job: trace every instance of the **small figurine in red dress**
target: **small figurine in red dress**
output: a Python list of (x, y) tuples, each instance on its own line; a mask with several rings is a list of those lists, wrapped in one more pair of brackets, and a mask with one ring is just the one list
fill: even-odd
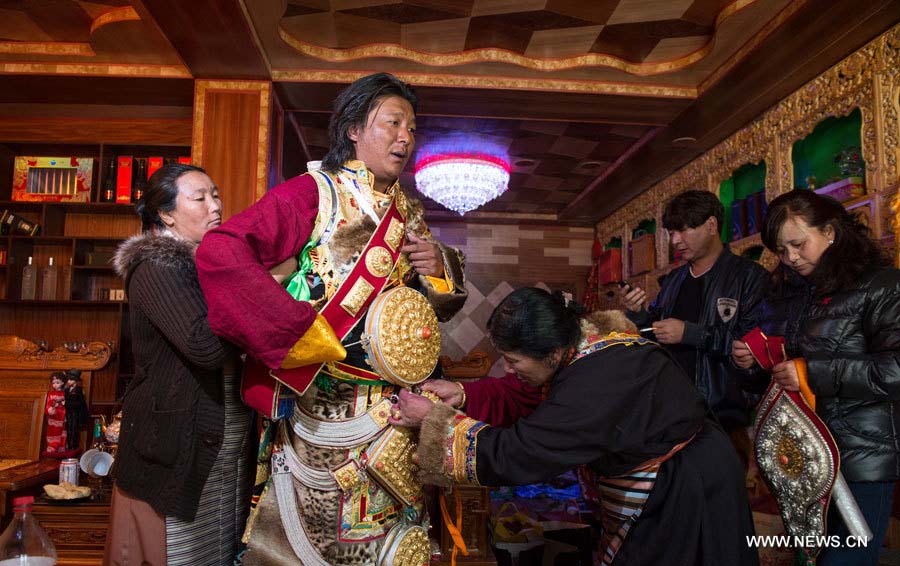
[(50, 378), (50, 384), (51, 388), (47, 395), (45, 410), (47, 420), (45, 440), (46, 444), (45, 456), (52, 457), (68, 457), (67, 445), (65, 395), (66, 374), (62, 372), (53, 372)]

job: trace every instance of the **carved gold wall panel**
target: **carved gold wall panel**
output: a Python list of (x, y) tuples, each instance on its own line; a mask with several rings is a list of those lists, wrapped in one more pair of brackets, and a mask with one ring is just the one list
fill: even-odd
[(898, 151), (900, 151), (900, 27), (896, 27), (887, 33), (883, 42), (879, 44), (879, 48), (876, 52), (878, 65), (876, 74), (877, 84), (878, 103), (877, 107), (881, 115), (882, 136), (884, 161), (883, 162), (883, 178), (884, 186), (889, 187), (896, 186), (898, 182)]
[[(897, 192), (900, 151), (900, 24), (883, 34), (789, 96), (744, 128), (640, 195), (596, 225), (598, 238), (604, 245), (611, 237), (621, 236), (626, 246), (632, 230), (640, 220), (649, 217), (657, 219), (657, 259), (659, 272), (668, 266), (668, 240), (661, 222), (663, 206), (674, 195), (689, 189), (703, 189), (718, 193), (719, 184), (744, 164), (766, 161), (766, 199), (770, 200), (794, 188), (792, 157), (793, 144), (809, 135), (824, 119), (834, 116), (844, 116), (859, 108), (862, 116), (861, 147), (866, 164), (866, 184), (868, 192), (878, 195), (878, 202), (892, 222), (880, 221), (876, 227), (876, 236), (883, 237), (900, 228), (900, 196), (896, 194), (888, 200), (885, 195)], [(761, 261), (768, 267), (773, 267), (778, 259), (766, 251)], [(735, 246), (737, 252), (760, 242), (748, 239)], [(893, 239), (884, 242), (893, 248)]]

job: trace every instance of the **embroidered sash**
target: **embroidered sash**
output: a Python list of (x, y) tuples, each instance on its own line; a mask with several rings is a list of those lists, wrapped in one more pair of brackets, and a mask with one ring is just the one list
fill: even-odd
[[(660, 466), (680, 451), (696, 437), (697, 432), (687, 440), (674, 446), (667, 454), (643, 463), (633, 470), (624, 475), (613, 477), (595, 477), (593, 483), (599, 493), (601, 506), (601, 521), (603, 528), (600, 544), (602, 551), (601, 562), (603, 566), (611, 565), (632, 527), (639, 518), (655, 484)], [(585, 465), (583, 472), (590, 476), (594, 474)]]

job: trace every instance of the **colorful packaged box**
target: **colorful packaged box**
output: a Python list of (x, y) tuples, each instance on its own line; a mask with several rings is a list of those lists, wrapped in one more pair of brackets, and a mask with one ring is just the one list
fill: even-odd
[(748, 236), (756, 234), (762, 230), (765, 212), (765, 196), (764, 192), (757, 192), (749, 195), (745, 198), (746, 206), (746, 221), (747, 233), (744, 235)]
[(732, 213), (731, 220), (731, 241), (737, 241), (748, 235), (747, 224), (747, 207), (745, 199), (735, 199), (731, 204)]
[(163, 166), (163, 157), (148, 157), (147, 177), (148, 179), (159, 169)]
[(116, 183), (116, 198), (115, 202), (118, 204), (129, 204), (132, 200), (132, 176), (133, 156), (116, 156), (116, 170), (117, 174)]
[(14, 164), (12, 195), (12, 201), (33, 202), (90, 202), (93, 173), (94, 157), (54, 157), (16, 156)]
[(829, 196), (841, 202), (845, 202), (865, 195), (866, 193), (864, 181), (863, 177), (848, 177), (848, 178), (837, 181), (815, 190), (817, 194)]
[(0, 214), (0, 235), (16, 234), (30, 236), (37, 236), (40, 232), (40, 225), (28, 219), (16, 214), (9, 210), (3, 210)]

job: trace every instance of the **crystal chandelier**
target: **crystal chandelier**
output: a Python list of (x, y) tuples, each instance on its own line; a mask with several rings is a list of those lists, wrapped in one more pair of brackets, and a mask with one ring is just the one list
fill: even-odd
[(462, 215), (496, 198), (506, 191), (508, 187), (510, 165), (505, 159), (487, 154), (466, 152), (450, 152), (429, 155), (419, 160), (415, 167), (415, 177), (417, 188), (421, 193), (444, 206)]

